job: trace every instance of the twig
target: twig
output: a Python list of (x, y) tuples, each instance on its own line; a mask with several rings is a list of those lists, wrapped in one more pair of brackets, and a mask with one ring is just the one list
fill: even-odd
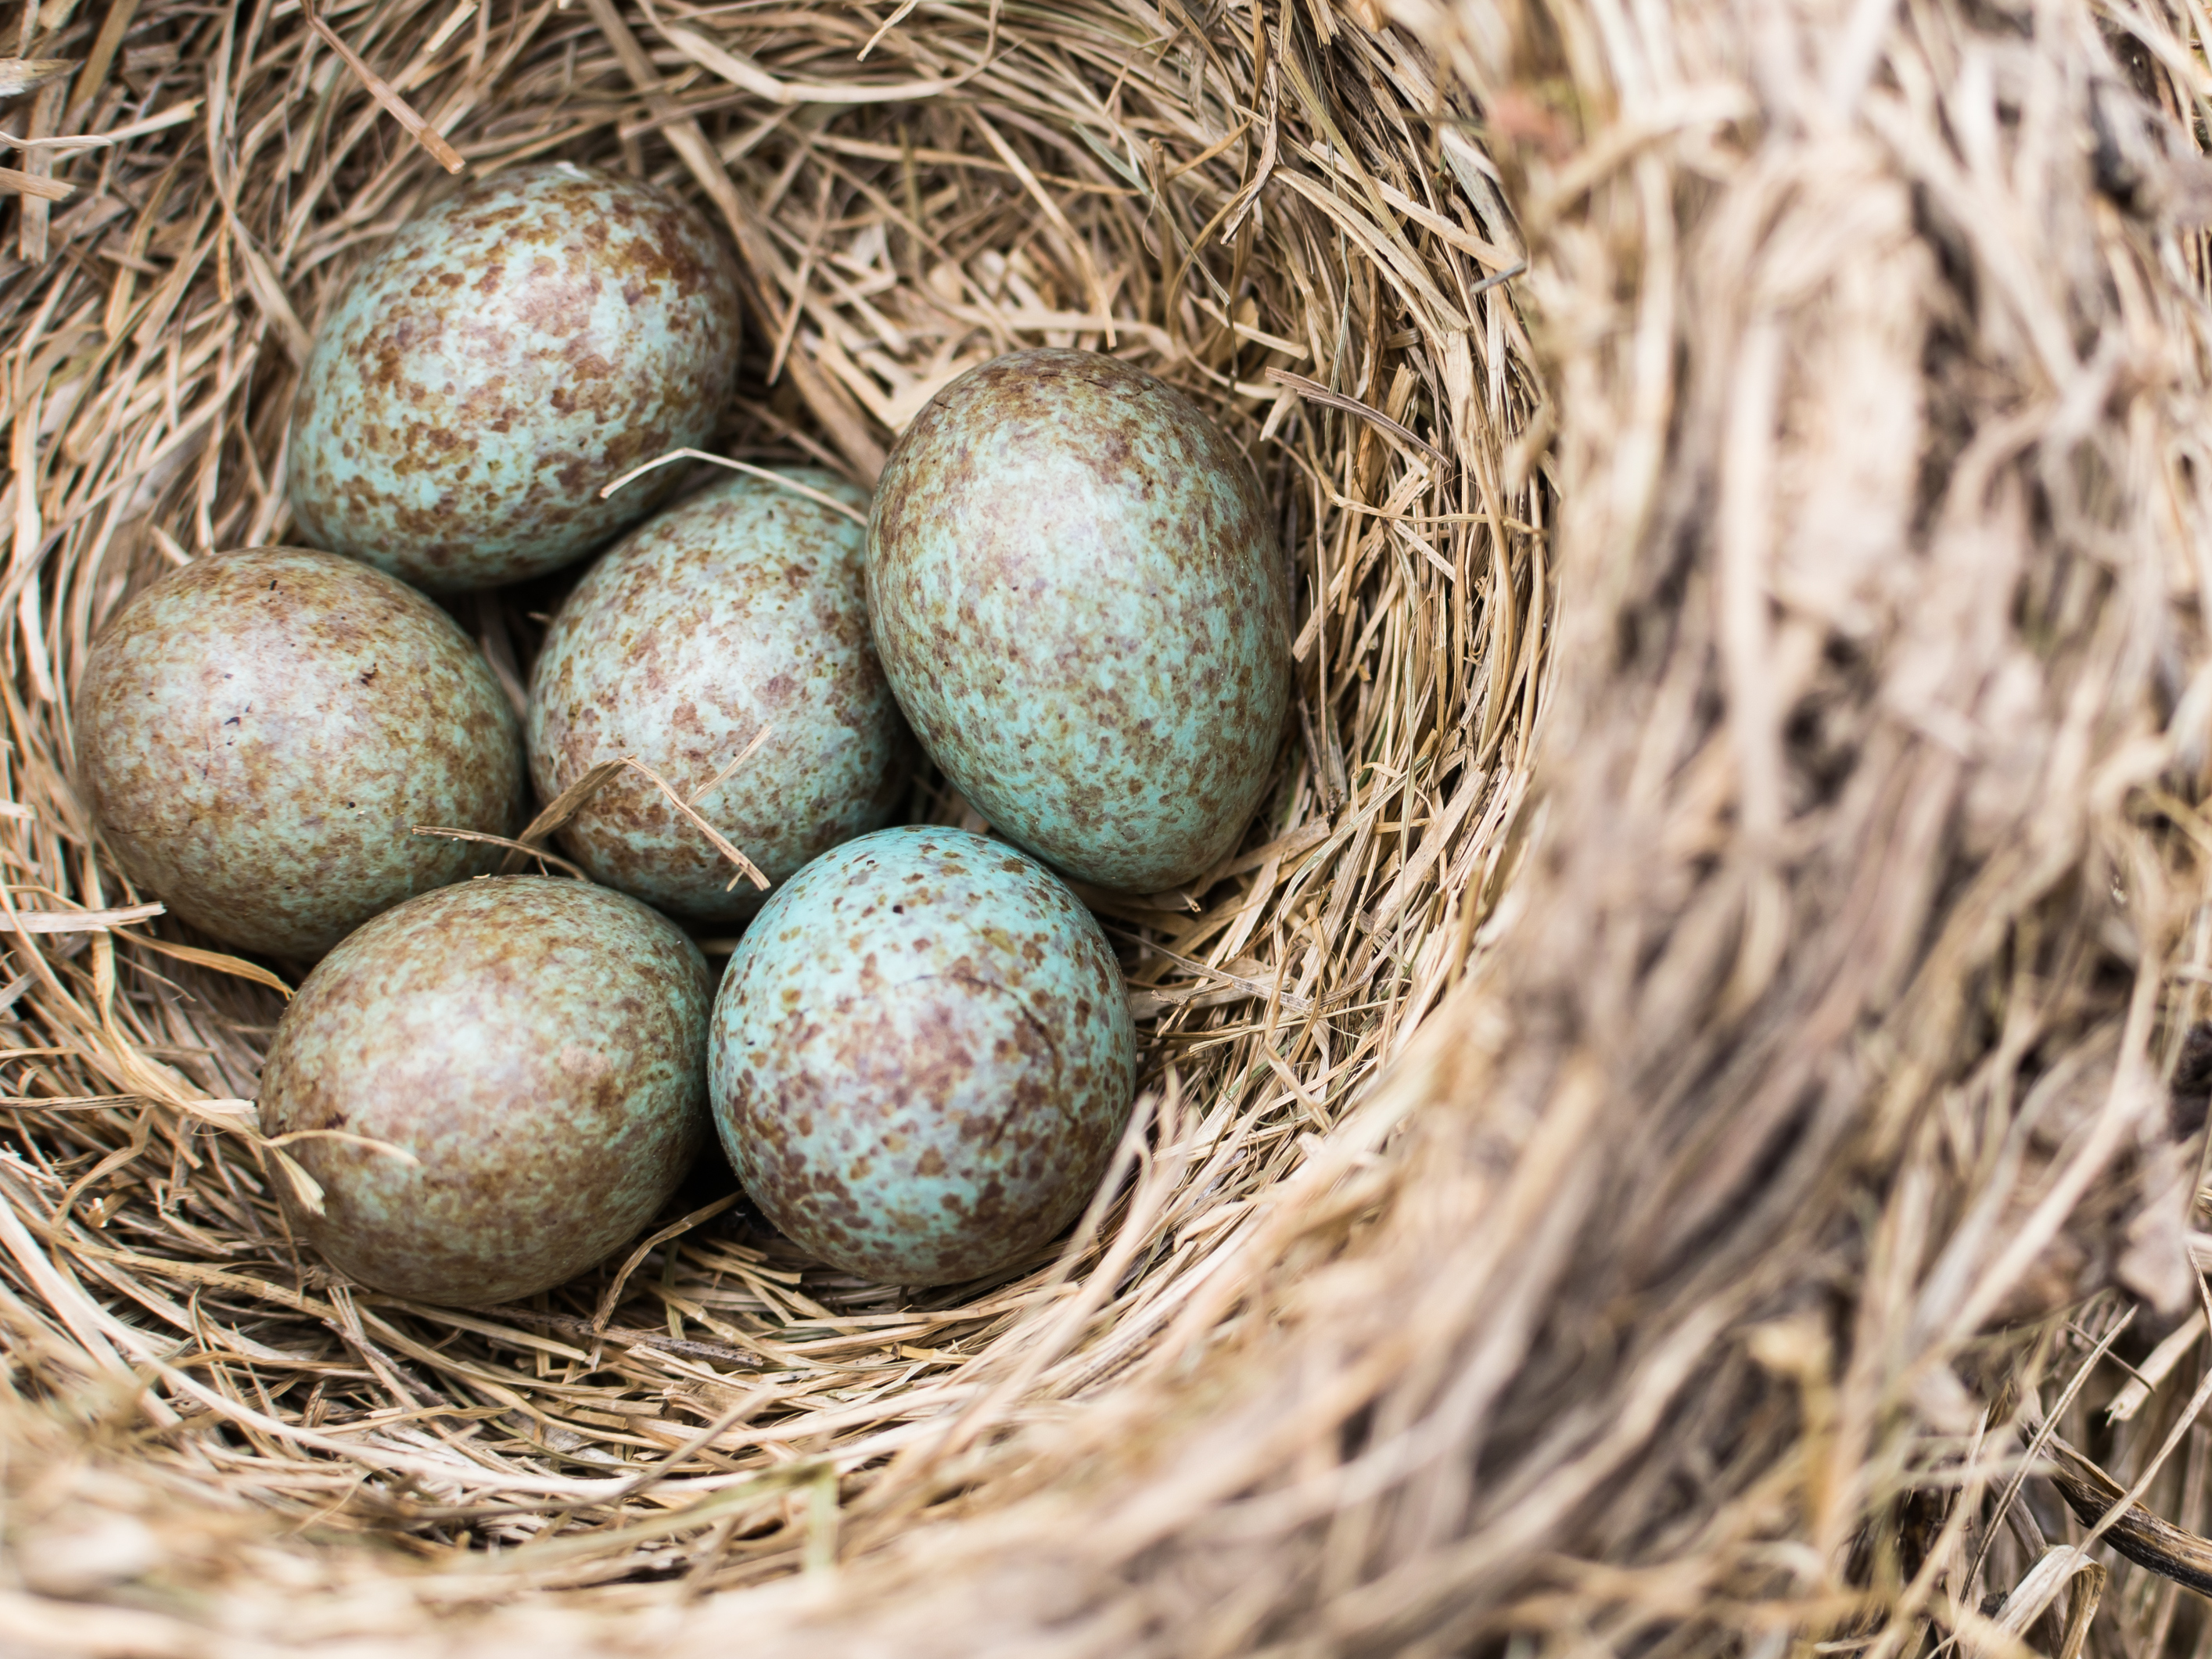
[(772, 470), (687, 447), (669, 451), (629, 471), (602, 488), (599, 493), (602, 500), (642, 475), (680, 459), (691, 459), (711, 464), (776, 484), (829, 508), (864, 528), (868, 522), (867, 516), (844, 501)]
[(486, 1311), (500, 1319), (550, 1328), (581, 1339), (588, 1344), (604, 1342), (627, 1346), (641, 1346), (756, 1369), (769, 1367), (775, 1363), (759, 1353), (625, 1327), (597, 1325), (581, 1318), (508, 1306)]
[(1449, 469), (1449, 459), (1436, 446), (1422, 439), (1390, 417), (1357, 399), (1331, 391), (1318, 383), (1286, 370), (1271, 366), (1264, 371), (1264, 379), (1288, 387), (1302, 398), (1351, 414), (1367, 422), (1432, 460), (1439, 471)]
[(135, 922), (145, 921), (166, 914), (166, 905), (157, 901), (120, 908), (98, 910), (19, 911), (10, 914), (0, 913), (0, 933), (13, 932), (31, 934), (103, 933)]
[(75, 193), (75, 185), (35, 175), (15, 168), (0, 166), (0, 191), (11, 191), (23, 196), (49, 202), (68, 201)]
[(588, 882), (590, 878), (579, 866), (538, 846), (529, 844), (524, 841), (487, 833), (439, 826), (415, 825), (410, 827), (410, 834), (492, 845), (557, 866), (576, 878)]
[(335, 51), (362, 82), (371, 96), (450, 173), (459, 174), (467, 166), (465, 158), (415, 110), (397, 90), (376, 74), (316, 12), (313, 0), (301, 0), (303, 15), (311, 27)]

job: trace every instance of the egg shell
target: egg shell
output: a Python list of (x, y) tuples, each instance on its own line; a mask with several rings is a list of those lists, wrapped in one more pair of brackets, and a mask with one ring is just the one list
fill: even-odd
[(910, 827), (878, 831), (823, 854), (776, 893), (746, 931), (717, 994), (710, 1048), (710, 1088), (717, 1131), (749, 1196), (778, 1228), (827, 1263), (878, 1281), (920, 1285), (977, 1279), (1017, 1263), (1069, 1224), (1095, 1193), (1130, 1113), (1135, 1038), (1118, 964), (1096, 921), (1052, 874), (1009, 845), (962, 830)]
[(233, 945), (304, 960), (317, 957), (373, 915), (416, 894), (486, 871), (501, 854), (487, 845), (411, 834), (417, 824), (512, 836), (522, 823), (524, 767), (519, 722), (483, 658), (443, 611), (398, 580), (357, 562), (320, 552), (279, 547), (198, 559), (135, 597), (105, 628), (90, 652), (76, 697), (78, 777), (106, 843), (131, 878), (198, 928)]
[(1085, 881), (1127, 892), (1160, 892), (1198, 876), (1234, 849), (1267, 790), (1291, 700), (1289, 594), (1276, 538), (1248, 462), (1191, 401), (1152, 376), (1100, 354), (1056, 349), (1021, 353), (988, 362), (944, 388), (901, 435), (878, 481), (869, 536), (867, 591), (878, 650), (897, 699), (929, 756), (995, 828), (1059, 868)]
[[(680, 931), (638, 902), (589, 883), (516, 876), (469, 882), (422, 896), (380, 917), (345, 940), (307, 976), (281, 1020), (262, 1075), (258, 1118), (269, 1136), (307, 1134), (287, 1150), (321, 1189), (320, 1215), (282, 1177), (276, 1182), (293, 1225), (343, 1273), (380, 1290), (439, 1304), (487, 1306), (561, 1284), (629, 1242), (672, 1196), (705, 1141), (705, 1042), (712, 982), (704, 957)], [(399, 1148), (415, 1162), (355, 1139)]]
[[(595, 562), (557, 613), (533, 670), (527, 731), (532, 780), (549, 802), (598, 763), (635, 755), (655, 769), (770, 878), (781, 882), (828, 848), (886, 823), (899, 801), (915, 748), (873, 653), (864, 603), (865, 491), (822, 470), (790, 468), (779, 476), (853, 509), (851, 518), (786, 485), (742, 474), (714, 484), (650, 522)], [(561, 833), (562, 846), (593, 877), (696, 923), (730, 924), (757, 911), (763, 896), (647, 780), (627, 772), (602, 785)], [(766, 728), (767, 736), (733, 775), (714, 781)]]
[(583, 556), (650, 513), (679, 482), (674, 468), (647, 475), (601, 501), (596, 492), (642, 461), (709, 439), (731, 390), (740, 337), (740, 300), (735, 265), (699, 212), (642, 182), (564, 162), (519, 167), (471, 185), (407, 223), (356, 275), (318, 334), (294, 406), (288, 465), (289, 502), (304, 540), (371, 562), (433, 592), (482, 587), (544, 573)]

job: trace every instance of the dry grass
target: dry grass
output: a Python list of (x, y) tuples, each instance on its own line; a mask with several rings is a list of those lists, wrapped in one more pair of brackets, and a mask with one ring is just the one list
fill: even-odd
[[(1301, 733), (1253, 849), (1204, 891), (1109, 907), (1152, 1040), (1127, 1177), (1066, 1256), (1007, 1283), (923, 1300), (821, 1275), (700, 1190), (684, 1228), (543, 1306), (465, 1316), (354, 1291), (294, 1262), (239, 1111), (276, 996), (155, 925), (15, 935), (0, 1256), (6, 1558), (0, 1629), (54, 1653), (1181, 1655), (2204, 1655), (2206, 1604), (2113, 1546), (2185, 1572), (2212, 1521), (2200, 1185), (2212, 962), (2212, 467), (2203, 133), (2212, 18), (2164, 2), (1399, 0), (1350, 4), (690, 6), (500, 1), (479, 10), (363, 4), (325, 15), (385, 88), (381, 104), (290, 8), (138, 8), (104, 91), (19, 99), (33, 131), (112, 131), (201, 100), (178, 125), (33, 168), (76, 193), (22, 218), (1, 301), (17, 480), (9, 675), (8, 913), (129, 906), (68, 795), (65, 692), (95, 617), (164, 559), (279, 534), (282, 409), (301, 340), (364, 248), (446, 176), (397, 105), (480, 169), (527, 153), (614, 157), (713, 203), (752, 264), (757, 325), (726, 456), (805, 454), (866, 477), (901, 418), (963, 364), (1016, 342), (1077, 341), (1129, 352), (1206, 399), (1272, 480), (1302, 580)], [(523, 663), (542, 595), (471, 612), (496, 662)], [(58, 3), (21, 55), (82, 58), (99, 21)]]

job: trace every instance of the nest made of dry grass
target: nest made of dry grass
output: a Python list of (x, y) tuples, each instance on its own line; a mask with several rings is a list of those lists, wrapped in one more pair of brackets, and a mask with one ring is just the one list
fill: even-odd
[[(1523, 255), (1481, 159), (1410, 42), (1359, 35), (1322, 56), (1291, 13), (1210, 29), (1139, 5), (709, 9), (374, 1), (347, 7), (125, 5), (25, 22), (23, 58), (80, 61), (14, 106), (27, 161), (1, 286), (15, 544), (3, 644), (9, 748), (0, 914), (10, 921), (0, 1152), (0, 1311), (14, 1477), (85, 1432), (130, 1445), (108, 1477), (289, 1535), (339, 1576), (403, 1574), (410, 1597), (599, 1585), (609, 1609), (827, 1570), (940, 1516), (993, 1507), (1036, 1482), (1034, 1431), (1142, 1396), (1174, 1399), (1294, 1235), (1325, 1249), (1370, 1208), (1364, 1187), (1320, 1195), (1383, 1142), (1395, 1119), (1362, 1111), (1365, 1088), (1464, 969), (1503, 890), (1547, 655), (1549, 487), (1508, 449), (1541, 397), (1510, 285)], [(872, 483), (889, 441), (938, 387), (989, 356), (1041, 343), (1115, 351), (1184, 386), (1249, 450), (1268, 483), (1300, 574), (1300, 727), (1247, 849), (1184, 894), (1092, 900), (1123, 951), (1146, 1053), (1138, 1116), (1102, 1214), (1011, 1280), (921, 1297), (831, 1274), (765, 1231), (714, 1169), (626, 1260), (522, 1308), (460, 1311), (410, 1305), (337, 1279), (287, 1238), (246, 1105), (283, 988), (278, 964), (240, 962), (143, 913), (71, 790), (70, 695), (90, 635), (137, 586), (208, 550), (286, 540), (284, 425), (306, 345), (355, 265), (450, 179), (548, 155), (622, 167), (702, 203), (745, 256), (753, 328), (720, 452), (750, 462), (811, 459)], [(115, 1581), (79, 1501), (58, 1488), (11, 1511), (8, 1534), (28, 1589), (65, 1596)], [(511, 688), (522, 683), (558, 580), (457, 605)], [(966, 805), (924, 782), (915, 815), (958, 822)], [(34, 146), (54, 133), (106, 136), (99, 147)]]
[[(83, 112), (25, 98), (18, 137), (179, 122), (99, 151), (18, 156), (78, 195), (21, 217), (4, 288), (18, 543), (9, 574), (10, 914), (126, 905), (66, 793), (65, 689), (93, 617), (160, 560), (282, 532), (276, 448), (291, 365), (348, 264), (439, 179), (396, 105), (483, 167), (539, 143), (640, 167), (710, 202), (751, 264), (758, 325), (729, 453), (811, 455), (864, 477), (902, 413), (968, 353), (1060, 337), (1133, 352), (1206, 400), (1271, 480), (1302, 579), (1302, 726), (1253, 854), (1187, 909), (1109, 914), (1152, 1020), (1142, 1134), (1098, 1227), (1024, 1279), (927, 1305), (822, 1279), (723, 1212), (550, 1307), (466, 1322), (316, 1280), (272, 1242), (251, 1139), (201, 1097), (243, 1096), (274, 995), (143, 926), (16, 937), (0, 1306), (7, 1354), (0, 1629), (37, 1652), (1214, 1654), (2183, 1656), (2212, 1650), (2212, 1440), (2202, 1178), (2212, 957), (2212, 477), (2206, 15), (2166, 0), (1434, 0), (1017, 6), (360, 5), (323, 19), (390, 91), (384, 103), (274, 0), (258, 9), (132, 5)], [(23, 27), (25, 56), (92, 57), (100, 22), (58, 0)], [(528, 653), (527, 609), (471, 613), (492, 653)]]

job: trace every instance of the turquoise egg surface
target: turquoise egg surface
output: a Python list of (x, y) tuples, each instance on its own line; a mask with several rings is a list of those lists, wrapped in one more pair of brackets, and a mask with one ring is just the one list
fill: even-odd
[(878, 831), (823, 854), (775, 894), (744, 935), (717, 994), (710, 1044), (709, 1086), (717, 1131), (750, 1198), (781, 1231), (830, 1265), (880, 1282), (917, 1285), (957, 1282), (994, 1273), (1031, 1256), (1076, 1218), (1096, 1191), (1129, 1115), (1134, 1080), (1134, 1034), (1118, 964), (1096, 921), (1054, 876), (1012, 846), (966, 831), (913, 826)]
[(286, 1148), (320, 1189), (320, 1214), (280, 1175), (276, 1184), (293, 1224), (342, 1273), (378, 1289), (436, 1304), (482, 1307), (559, 1285), (629, 1242), (672, 1196), (705, 1141), (705, 1047), (712, 984), (705, 958), (682, 932), (636, 901), (586, 883), (535, 876), (474, 880), (425, 895), (381, 915), (343, 942), (306, 979), (282, 1018), (263, 1072), (258, 1112), (264, 1134), (304, 1136)]
[(643, 182), (567, 162), (520, 166), (470, 185), (404, 225), (355, 276), (317, 335), (294, 406), (288, 461), (289, 501), (304, 540), (373, 563), (433, 592), (516, 581), (578, 559), (650, 513), (678, 483), (676, 468), (648, 474), (601, 501), (597, 492), (630, 469), (672, 448), (705, 443), (732, 389), (740, 334), (740, 295), (734, 264), (700, 213)]
[(1291, 700), (1290, 596), (1276, 538), (1248, 460), (1185, 396), (1139, 370), (1099, 354), (1049, 348), (996, 359), (951, 383), (908, 426), (878, 480), (867, 547), (869, 601), (878, 655), (915, 735), (950, 781), (1001, 832), (1070, 876), (1112, 890), (1158, 893), (1198, 877), (1234, 850), (1267, 789)]
[(483, 656), (441, 609), (404, 584), (362, 563), (325, 553), (276, 547), (194, 560), (135, 597), (106, 625), (91, 649), (76, 696), (77, 780), (108, 846), (133, 881), (198, 928), (232, 945), (303, 960), (316, 957), (369, 918), (410, 896), (488, 870), (501, 854), (489, 845), (412, 834), (417, 824), (510, 836), (520, 828), (525, 768), (518, 720)]
[[(864, 603), (865, 492), (823, 470), (787, 469), (787, 484), (742, 474), (715, 483), (653, 519), (594, 563), (556, 614), (533, 669), (527, 732), (532, 777), (540, 798), (550, 802), (599, 763), (634, 755), (654, 769), (775, 883), (831, 847), (888, 822), (907, 783), (915, 748), (874, 654)], [(731, 924), (758, 910), (763, 896), (712, 844), (647, 778), (625, 771), (600, 786), (560, 834), (563, 848), (593, 877), (696, 924)]]

